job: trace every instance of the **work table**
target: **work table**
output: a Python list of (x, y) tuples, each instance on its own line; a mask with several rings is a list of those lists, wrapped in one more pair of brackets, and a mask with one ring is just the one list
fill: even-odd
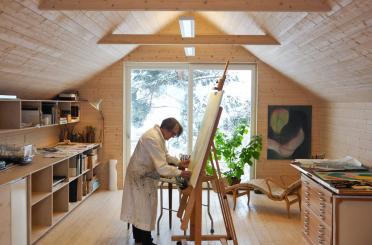
[(95, 191), (100, 187), (100, 181), (97, 174), (99, 170), (100, 156), (100, 144), (93, 144), (74, 143), (66, 145), (60, 144), (54, 147), (58, 150), (57, 152), (41, 151), (33, 157), (32, 162), (26, 165), (19, 165), (15, 164), (7, 169), (0, 172), (0, 217), (0, 229), (1, 239), (4, 244), (31, 244), (35, 243), (44, 235)]
[[(100, 144), (96, 143), (73, 143), (69, 145), (59, 145), (66, 149), (63, 155), (61, 153), (59, 157), (46, 157), (40, 153), (36, 154), (33, 158), (32, 163), (25, 165), (19, 165), (15, 164), (7, 169), (0, 171), (0, 185), (4, 184), (9, 182), (29, 175), (45, 168), (52, 165), (70, 158), (83, 152), (100, 146)], [(52, 152), (48, 154), (53, 154)]]
[[(316, 168), (312, 168), (302, 167), (300, 163), (292, 163), (291, 166), (298, 170), (298, 171), (304, 175), (305, 175), (313, 180), (325, 188), (338, 195), (355, 195), (359, 196), (360, 195), (372, 195), (372, 190), (355, 189), (349, 188), (337, 188), (331, 185), (332, 184), (328, 181), (324, 180), (318, 176), (315, 173), (317, 169)], [(350, 173), (354, 171), (338, 171), (336, 172), (343, 173)], [(371, 172), (367, 171), (362, 172), (371, 174)], [(326, 171), (320, 171), (323, 172), (328, 172)]]
[(303, 167), (299, 164), (291, 164), (291, 166), (300, 171), (302, 183), (301, 192), (302, 201), (301, 210), (301, 219), (302, 233), (305, 239), (308, 243), (313, 245), (320, 244), (347, 245), (352, 244), (369, 244), (372, 240), (372, 234), (370, 231), (370, 226), (372, 218), (372, 190), (358, 190), (350, 188), (337, 188), (321, 174), (315, 172), (315, 169), (307, 168)]

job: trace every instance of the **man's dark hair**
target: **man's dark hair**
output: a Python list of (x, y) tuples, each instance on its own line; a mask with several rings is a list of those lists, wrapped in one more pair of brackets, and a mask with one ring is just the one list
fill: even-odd
[(172, 131), (176, 126), (177, 125), (179, 126), (179, 130), (177, 136), (178, 137), (182, 134), (183, 130), (183, 127), (181, 125), (175, 118), (171, 117), (163, 120), (160, 127), (161, 128), (165, 129), (169, 131)]

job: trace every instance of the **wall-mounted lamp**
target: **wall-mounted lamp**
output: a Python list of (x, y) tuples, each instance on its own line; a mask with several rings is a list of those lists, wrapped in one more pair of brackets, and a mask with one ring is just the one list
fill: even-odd
[(185, 55), (188, 56), (195, 56), (195, 47), (184, 47)]
[(103, 100), (101, 99), (97, 99), (96, 101), (90, 102), (89, 103), (95, 110), (100, 111), (101, 111), (101, 108), (100, 107)]
[(194, 38), (195, 36), (195, 28), (194, 17), (192, 16), (181, 16), (179, 19), (179, 23), (181, 32), (181, 36), (184, 38)]
[(101, 137), (100, 136), (101, 140), (101, 143), (105, 142), (104, 141), (104, 118), (101, 106), (101, 104), (103, 100), (100, 98), (92, 102), (89, 101), (89, 103), (92, 107), (93, 108), (99, 112), (101, 117), (102, 122)]

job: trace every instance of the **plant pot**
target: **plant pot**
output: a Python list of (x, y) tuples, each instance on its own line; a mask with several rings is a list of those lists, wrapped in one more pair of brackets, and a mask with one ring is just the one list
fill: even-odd
[[(227, 186), (231, 186), (237, 184), (239, 184), (241, 181), (241, 179), (237, 178), (233, 178), (235, 177), (231, 178), (231, 184), (228, 183), (227, 179), (225, 179), (225, 181)], [(233, 192), (231, 191), (227, 191), (226, 194), (231, 194), (232, 196)]]
[(232, 179), (231, 177), (231, 185), (239, 184), (241, 181), (241, 179), (233, 177)]

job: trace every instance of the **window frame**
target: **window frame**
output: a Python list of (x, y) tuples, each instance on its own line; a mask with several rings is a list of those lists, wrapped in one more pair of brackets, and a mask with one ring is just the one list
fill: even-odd
[[(157, 62), (158, 63), (150, 62), (126, 62), (124, 65), (124, 79), (123, 94), (124, 110), (123, 115), (124, 119), (123, 121), (124, 135), (123, 139), (124, 157), (125, 163), (128, 164), (131, 153), (130, 149), (131, 127), (131, 74), (131, 70), (136, 69), (156, 69), (160, 70), (179, 69), (188, 70), (189, 75), (188, 88), (188, 110), (192, 112), (193, 106), (193, 70), (207, 69), (216, 70), (216, 69), (223, 70), (226, 65), (221, 63), (216, 64), (210, 63), (179, 63)], [(228, 69), (228, 70), (251, 70), (252, 77), (251, 78), (251, 121), (250, 123), (251, 135), (256, 134), (257, 106), (257, 63), (230, 63)], [(193, 113), (188, 113), (188, 144), (187, 149), (190, 154), (192, 151), (192, 131)], [(253, 176), (255, 172), (255, 166), (251, 166), (250, 176)]]

